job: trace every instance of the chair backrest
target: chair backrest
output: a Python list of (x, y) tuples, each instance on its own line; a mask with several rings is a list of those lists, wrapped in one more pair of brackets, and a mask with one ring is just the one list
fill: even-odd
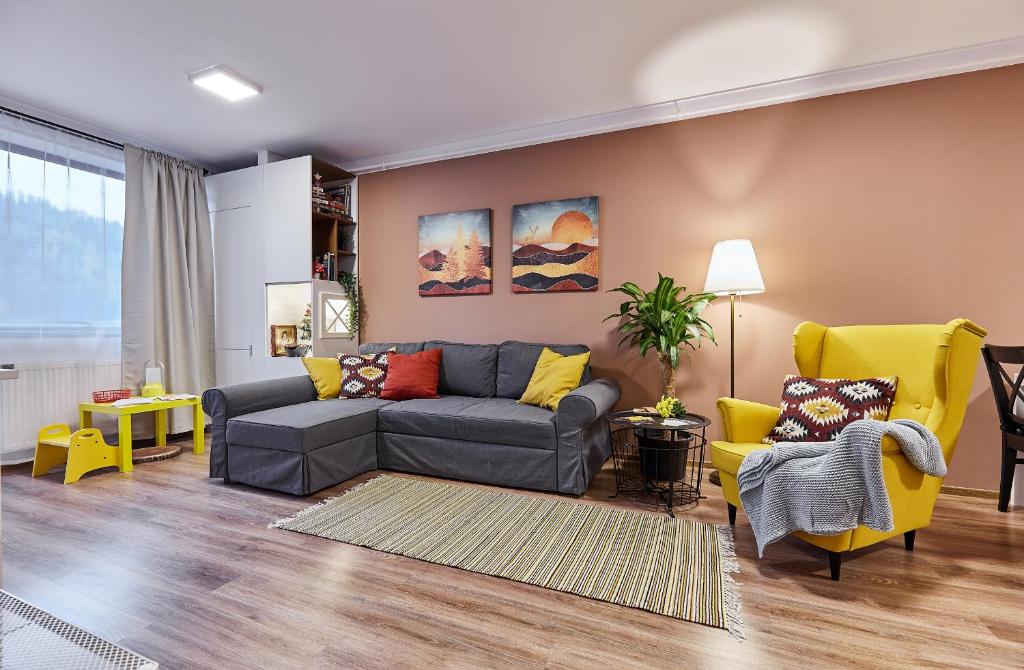
[(983, 349), (983, 355), (990, 379), (1002, 430), (1006, 432), (1021, 433), (1024, 429), (1024, 346), (1007, 346), (985, 345)]
[(880, 325), (829, 327), (809, 322), (802, 323), (794, 332), (794, 354), (801, 375), (810, 377), (859, 379), (880, 376), (897, 376), (897, 390), (889, 417), (914, 419), (924, 424), (938, 436), (947, 460), (951, 459), (966, 409), (977, 365), (977, 355), (987, 331), (966, 319), (957, 319), (945, 324)]

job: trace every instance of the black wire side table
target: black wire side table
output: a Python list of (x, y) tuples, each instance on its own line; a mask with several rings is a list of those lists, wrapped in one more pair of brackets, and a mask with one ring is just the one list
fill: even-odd
[(616, 497), (620, 496), (636, 502), (664, 506), (669, 516), (674, 517), (674, 508), (695, 506), (701, 498), (701, 486), (706, 438), (705, 431), (711, 420), (701, 415), (687, 414), (679, 418), (684, 425), (665, 424), (666, 420), (659, 416), (650, 417), (651, 421), (632, 421), (627, 418), (637, 416), (633, 411), (611, 413), (607, 418), (611, 436), (616, 484)]

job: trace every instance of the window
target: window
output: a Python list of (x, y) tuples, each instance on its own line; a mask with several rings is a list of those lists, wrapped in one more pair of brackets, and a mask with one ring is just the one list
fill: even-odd
[(124, 220), (124, 172), (122, 151), (0, 113), (0, 362), (27, 363), (90, 360), (120, 360), (120, 297), (121, 255)]
[(343, 295), (324, 292), (320, 294), (321, 304), (321, 314), (322, 320), (320, 338), (353, 338), (352, 333), (349, 328), (349, 313), (350, 301)]

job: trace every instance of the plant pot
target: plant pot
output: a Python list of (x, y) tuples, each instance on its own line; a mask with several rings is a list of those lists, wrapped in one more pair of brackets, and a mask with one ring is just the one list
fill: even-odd
[(650, 481), (677, 481), (685, 479), (689, 450), (695, 438), (692, 434), (682, 431), (663, 431), (667, 435), (675, 434), (675, 439), (662, 439), (637, 435), (641, 471), (644, 478)]
[(300, 345), (288, 346), (285, 347), (286, 353), (288, 357), (303, 357), (306, 352), (306, 345)]

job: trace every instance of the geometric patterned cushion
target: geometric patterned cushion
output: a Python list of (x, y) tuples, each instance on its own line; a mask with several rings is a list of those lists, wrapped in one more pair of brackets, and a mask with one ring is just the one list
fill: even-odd
[(778, 442), (824, 442), (834, 440), (848, 424), (864, 418), (887, 420), (894, 399), (897, 383), (897, 377), (872, 378), (859, 380), (841, 379), (818, 379), (787, 375), (784, 382), (780, 416), (776, 425), (761, 442), (772, 445)]
[(383, 386), (386, 377), (388, 364), (388, 352), (361, 355), (353, 354), (343, 354), (338, 356), (342, 372), (341, 392), (339, 397), (348, 398), (357, 398), (378, 397)]

